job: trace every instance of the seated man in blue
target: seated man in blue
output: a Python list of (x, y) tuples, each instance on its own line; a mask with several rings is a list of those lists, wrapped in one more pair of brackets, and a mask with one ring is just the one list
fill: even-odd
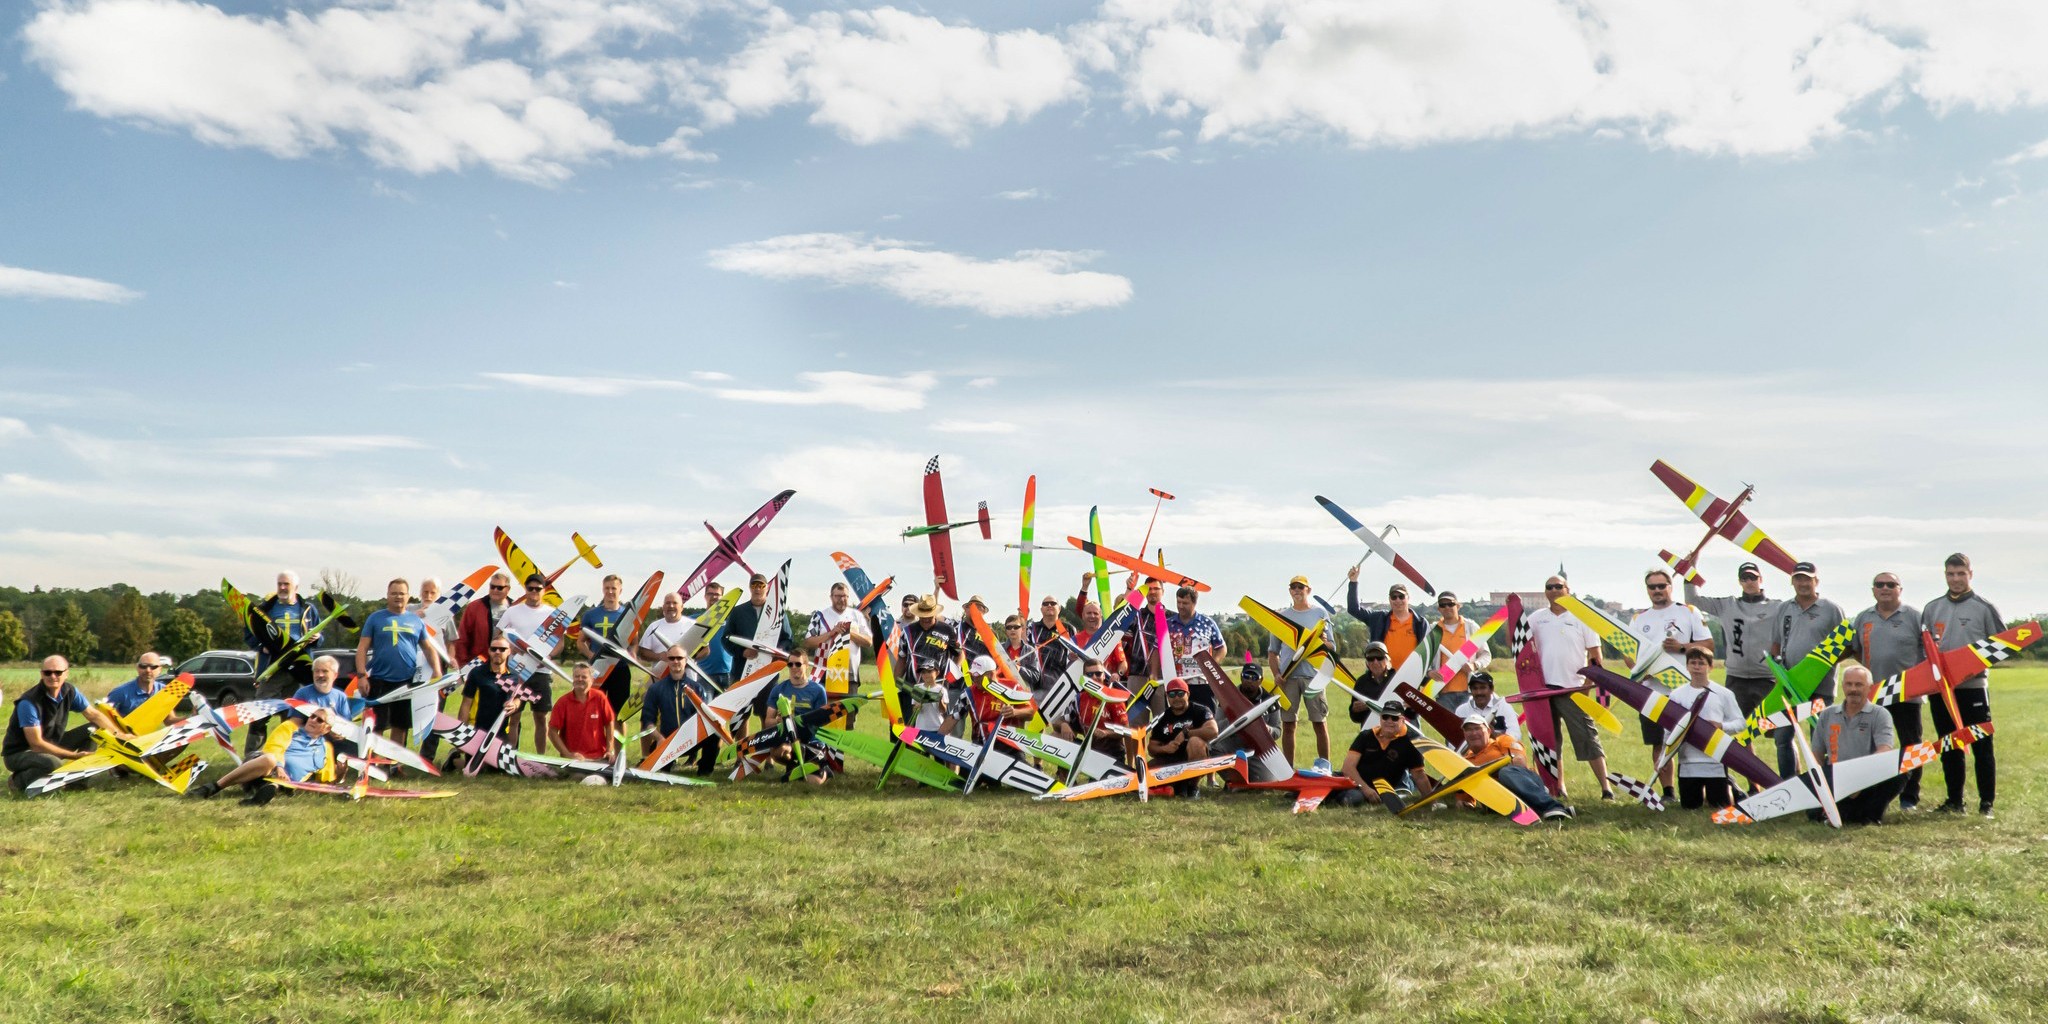
[[(323, 655), (312, 662), (312, 682), (299, 688), (291, 699), (309, 703), (332, 711), (345, 720), (352, 720), (362, 709), (363, 703), (351, 697), (343, 690), (336, 687), (339, 671), (339, 661), (331, 656)], [(307, 715), (294, 710), (289, 716), (298, 721), (304, 721)]]
[(136, 678), (114, 687), (103, 701), (112, 708), (117, 716), (124, 718), (164, 688), (163, 674), (168, 665), (156, 652), (146, 652), (138, 658), (136, 666)]
[[(764, 721), (764, 730), (776, 730), (787, 714), (795, 742), (808, 747), (816, 747), (816, 729), (823, 724), (822, 716), (810, 714), (826, 706), (830, 699), (822, 683), (812, 678), (808, 656), (800, 651), (788, 678), (770, 687)], [(794, 767), (796, 760), (792, 743), (784, 742), (777, 747), (773, 755), (776, 760)], [(829, 773), (821, 767), (805, 777), (814, 784), (823, 784)]]
[(192, 786), (186, 795), (201, 798), (210, 798), (229, 786), (244, 785), (249, 791), (241, 802), (260, 806), (269, 802), (279, 788), (267, 780), (273, 776), (298, 781), (331, 781), (335, 778), (333, 742), (330, 735), (330, 712), (322, 707), (302, 722), (287, 715), (284, 725), (268, 734), (263, 750), (217, 780)]

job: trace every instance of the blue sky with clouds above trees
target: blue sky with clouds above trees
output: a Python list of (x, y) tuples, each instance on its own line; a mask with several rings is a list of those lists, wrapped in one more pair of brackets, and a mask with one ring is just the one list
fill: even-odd
[[(1372, 523), (1397, 522), (1409, 558), (1460, 593), (1530, 587), (1562, 559), (1592, 592), (1629, 597), (1658, 546), (1690, 545), (1697, 532), (1644, 469), (1660, 456), (1725, 492), (1758, 483), (1757, 520), (1826, 573), (1824, 591), (1860, 607), (1871, 570), (1897, 568), (1916, 601), (1933, 595), (1948, 550), (1977, 554), (1984, 589), (2010, 613), (2048, 606), (2037, 468), (2048, 139), (2048, 15), (2033, 3), (1339, 3), (1245, 0), (827, 7), (676, 0), (235, 3), (69, 0), (14, 7), (0, 52), (0, 579), (11, 584), (190, 586), (274, 570), (455, 576), (489, 558), (489, 528), (502, 523), (547, 562), (579, 528), (629, 575), (695, 564), (707, 518), (724, 528), (784, 485), (800, 491), (763, 550), (794, 559), (800, 599), (819, 597), (836, 548), (911, 579), (928, 563), (894, 534), (919, 518), (917, 471), (942, 452), (954, 506), (988, 498), (1009, 535), (1026, 473), (1040, 474), (1041, 537), (1079, 531), (1088, 504), (1103, 504), (1109, 543), (1135, 548), (1155, 485), (1180, 495), (1158, 529), (1172, 562), (1233, 598), (1306, 570), (1326, 587), (1359, 549), (1311, 500), (1326, 493)], [(1015, 564), (993, 544), (960, 543), (966, 587), (1008, 603)], [(1081, 559), (1045, 555), (1041, 589), (1070, 592)], [(1731, 582), (1734, 548), (1710, 549), (1709, 580)]]

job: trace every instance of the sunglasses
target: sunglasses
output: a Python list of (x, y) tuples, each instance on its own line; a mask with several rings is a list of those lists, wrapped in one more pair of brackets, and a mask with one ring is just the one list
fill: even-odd
[(1564, 590), (1564, 584), (1546, 584), (1544, 589), (1547, 591), (1556, 590)]
[(155, 664), (139, 664), (136, 666), (139, 671), (153, 671), (160, 670), (163, 666)]
[(671, 656), (665, 659), (671, 663), (679, 663), (684, 662), (688, 659), (683, 656)]
[(1872, 584), (1873, 588), (1877, 588), (1896, 589), (1900, 587), (1899, 582), (1877, 581)]
[(69, 670), (61, 669), (54, 670), (44, 669), (39, 673), (45, 677), (62, 676)]
[(508, 653), (511, 649), (508, 647), (492, 647), (488, 650), (493, 653)]
[(1306, 590), (1310, 588), (1300, 584), (1290, 584), (1288, 590)]
[(537, 592), (541, 592), (545, 589), (544, 586), (538, 585), (529, 585), (525, 587), (525, 591), (530, 593)]
[(488, 588), (492, 591), (501, 591), (510, 589), (508, 584), (493, 584)]
[(1647, 584), (1647, 589), (1651, 591), (1664, 591), (1669, 589), (1669, 584)]
[(1366, 655), (1366, 661), (1385, 661), (1389, 660), (1388, 655), (1376, 653)]
[(1085, 675), (1091, 679), (1103, 680), (1108, 678), (1108, 673), (1097, 671), (1095, 672), (1086, 672)]

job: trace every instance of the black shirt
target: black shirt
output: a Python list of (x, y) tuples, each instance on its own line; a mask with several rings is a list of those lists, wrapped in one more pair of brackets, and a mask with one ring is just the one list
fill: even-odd
[(1413, 744), (1414, 726), (1404, 725), (1403, 732), (1391, 743), (1382, 748), (1376, 730), (1362, 730), (1351, 745), (1350, 750), (1360, 755), (1357, 769), (1360, 777), (1368, 781), (1378, 778), (1398, 787), (1406, 783), (1408, 771), (1424, 767), (1424, 761), (1420, 752)]
[[(506, 723), (499, 723), (499, 717), (508, 702), (504, 687), (516, 681), (516, 676), (509, 670), (503, 675), (495, 674), (487, 664), (472, 669), (465, 678), (462, 694), (465, 699), (473, 699), (475, 710), (474, 724), (481, 730), (488, 730), (496, 723), (502, 732), (509, 724), (510, 714)], [(544, 712), (551, 707), (551, 688), (543, 673), (537, 673), (523, 684), (538, 695), (538, 701), (533, 705)]]
[[(1171, 741), (1186, 736), (1190, 731), (1214, 720), (1214, 715), (1208, 708), (1191, 700), (1184, 710), (1176, 712), (1169, 707), (1159, 716), (1151, 727), (1151, 735), (1158, 740)], [(1178, 763), (1187, 759), (1189, 749), (1184, 744), (1176, 750), (1153, 759), (1161, 763)]]
[(945, 679), (947, 666), (957, 662), (961, 644), (954, 623), (939, 619), (929, 626), (917, 621), (908, 622), (903, 628), (903, 653), (911, 669), (910, 675), (914, 679), (917, 668), (936, 667), (941, 679)]

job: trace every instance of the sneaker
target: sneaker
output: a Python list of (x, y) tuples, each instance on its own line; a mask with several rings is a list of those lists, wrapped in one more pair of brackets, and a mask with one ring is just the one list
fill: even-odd
[(210, 799), (218, 793), (220, 788), (216, 782), (208, 781), (193, 786), (188, 789), (186, 795), (192, 797), (203, 799)]
[(1326, 758), (1319, 757), (1314, 760), (1312, 765), (1312, 769), (1317, 772), (1324, 774), (1330, 774), (1332, 770), (1331, 762)]
[(1616, 794), (1614, 790), (1610, 789), (1606, 789), (1602, 791), (1601, 798), (1604, 801), (1612, 801), (1616, 799)]
[(270, 802), (276, 795), (279, 788), (271, 783), (264, 781), (255, 784), (247, 795), (239, 802), (244, 805), (263, 806)]
[(1563, 808), (1564, 816), (1568, 819), (1576, 819), (1576, 814), (1575, 807), (1566, 804)]
[(1541, 816), (1543, 820), (1563, 820), (1572, 818), (1571, 813), (1565, 807), (1555, 807), (1543, 812)]
[(1900, 811), (1905, 812), (1916, 810), (1918, 806), (1918, 800), (1913, 800), (1901, 799), (1898, 806)]
[(1989, 820), (1994, 818), (1993, 806), (1988, 803), (1980, 804), (1979, 811), (1980, 815), (1985, 819)]
[(1964, 807), (1962, 803), (1958, 801), (1946, 801), (1934, 809), (1937, 813), (1960, 814), (1964, 812)]

